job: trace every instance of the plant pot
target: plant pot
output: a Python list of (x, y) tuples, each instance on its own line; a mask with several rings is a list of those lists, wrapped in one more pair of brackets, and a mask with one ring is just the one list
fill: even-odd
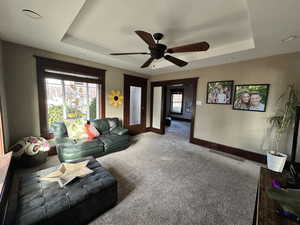
[(283, 169), (286, 161), (287, 159), (287, 155), (282, 153), (277, 153), (275, 156), (275, 152), (268, 152), (267, 155), (267, 165), (268, 169), (269, 169), (276, 172), (282, 172)]

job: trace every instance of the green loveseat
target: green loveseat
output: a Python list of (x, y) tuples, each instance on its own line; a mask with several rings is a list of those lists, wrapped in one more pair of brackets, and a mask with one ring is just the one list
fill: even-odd
[(102, 119), (98, 119), (91, 121), (91, 125), (92, 125), (99, 131), (101, 135), (97, 137), (92, 140), (88, 141), (86, 139), (82, 140), (74, 140), (69, 138), (66, 126), (64, 122), (55, 122), (52, 127), (54, 135), (58, 157), (61, 162), (71, 162), (85, 157), (92, 156), (96, 158), (103, 156), (107, 154), (125, 149), (129, 146), (129, 139), (128, 130), (121, 127), (120, 122), (118, 118), (106, 118)]

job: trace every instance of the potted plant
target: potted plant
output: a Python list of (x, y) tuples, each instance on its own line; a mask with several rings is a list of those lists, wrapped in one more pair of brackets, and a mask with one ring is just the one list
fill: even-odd
[(279, 145), (282, 138), (282, 135), (289, 131), (294, 123), (295, 115), (296, 111), (296, 107), (298, 103), (298, 98), (295, 87), (293, 84), (289, 85), (287, 91), (285, 92), (279, 97), (278, 102), (283, 102), (283, 108), (280, 108), (277, 113), (273, 116), (269, 118), (269, 122), (270, 122), (275, 131), (274, 139), (272, 143), (272, 150), (267, 153), (267, 165), (269, 169), (278, 172), (282, 172), (287, 158), (286, 154), (279, 152)]

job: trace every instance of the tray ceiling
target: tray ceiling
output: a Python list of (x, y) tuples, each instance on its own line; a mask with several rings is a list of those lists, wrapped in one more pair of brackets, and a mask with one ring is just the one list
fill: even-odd
[[(298, 13), (300, 9), (300, 2), (293, 0), (282, 1), (278, 0), (266, 0), (262, 1), (256, 0), (233, 0), (229, 1), (219, 0), (206, 1), (202, 0), (154, 0), (150, 1), (132, 0), (91, 0), (39, 1), (31, 0), (27, 1), (5, 0), (0, 2), (0, 39), (22, 44), (93, 61), (150, 75), (192, 69), (284, 53), (300, 51), (299, 39), (286, 43), (281, 43), (282, 39), (290, 35), (300, 35), (299, 31), (300, 19)], [(110, 56), (109, 53), (116, 52), (147, 51), (147, 45), (133, 32), (137, 30), (143, 30), (151, 33), (160, 32), (166, 36), (160, 42), (172, 47), (202, 41), (210, 42), (211, 48), (206, 52), (173, 54), (178, 58), (188, 61), (189, 65), (183, 68), (179, 68), (165, 60), (154, 61), (153, 66), (143, 70), (139, 67), (149, 58), (143, 55), (133, 56)], [(37, 20), (26, 17), (20, 12), (24, 8), (31, 9), (41, 14), (42, 18)]]

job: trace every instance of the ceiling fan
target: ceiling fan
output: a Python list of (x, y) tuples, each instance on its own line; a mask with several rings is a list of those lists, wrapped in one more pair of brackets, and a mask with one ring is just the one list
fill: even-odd
[[(180, 67), (186, 66), (189, 63), (184, 61), (170, 55), (168, 54), (177, 53), (188, 52), (203, 51), (207, 51), (209, 48), (209, 44), (206, 42), (200, 42), (192, 44), (171, 48), (167, 48), (167, 46), (158, 42), (163, 38), (164, 35), (160, 33), (154, 33), (153, 35), (147, 32), (138, 30), (134, 32), (142, 39), (147, 43), (150, 51), (150, 53), (146, 52), (142, 52), (122, 53), (112, 53), (109, 55), (136, 55), (134, 54), (141, 55), (150, 55), (150, 57), (141, 67), (141, 68), (145, 68), (149, 66), (153, 61), (155, 59), (165, 58), (167, 60), (171, 62)], [(156, 39), (156, 44), (155, 42)]]

